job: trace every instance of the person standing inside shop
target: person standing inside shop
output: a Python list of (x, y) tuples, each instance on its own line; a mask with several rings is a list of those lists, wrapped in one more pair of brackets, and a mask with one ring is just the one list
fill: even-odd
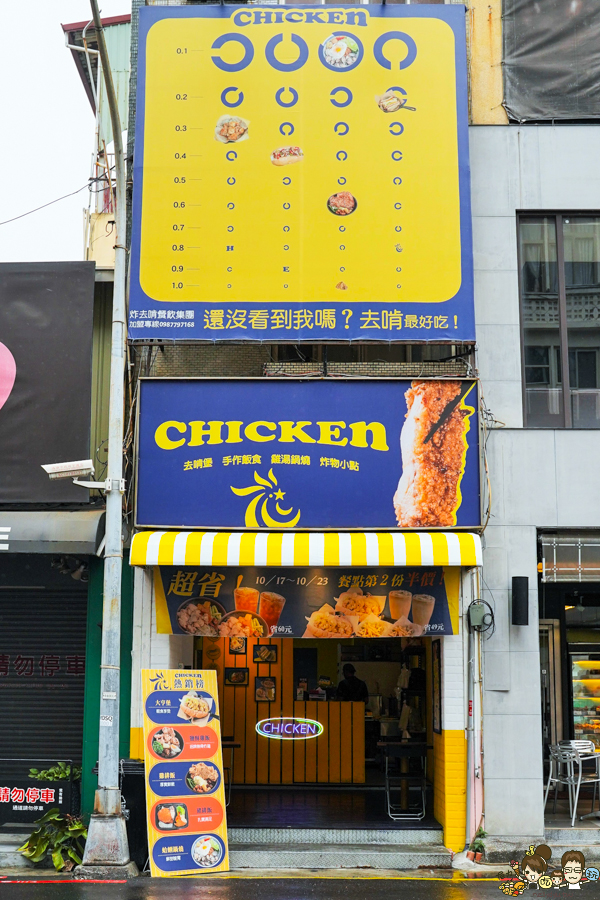
[(367, 702), (369, 694), (367, 684), (355, 676), (356, 669), (352, 664), (348, 663), (343, 666), (343, 679), (339, 684), (337, 690), (337, 699), (341, 701), (362, 701)]

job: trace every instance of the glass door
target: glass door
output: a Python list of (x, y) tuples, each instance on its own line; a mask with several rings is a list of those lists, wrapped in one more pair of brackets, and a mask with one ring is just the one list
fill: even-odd
[(561, 684), (560, 627), (560, 621), (556, 619), (540, 620), (539, 629), (541, 689), (542, 719), (542, 727), (543, 743), (545, 748), (549, 745), (558, 743), (563, 737), (562, 721)]

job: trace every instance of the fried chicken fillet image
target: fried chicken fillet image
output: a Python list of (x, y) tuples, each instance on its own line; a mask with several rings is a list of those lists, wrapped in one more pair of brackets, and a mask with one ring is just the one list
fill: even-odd
[(460, 394), (461, 382), (413, 382), (406, 393), (407, 411), (400, 437), (402, 473), (393, 501), (398, 524), (402, 527), (442, 527), (455, 525), (459, 485), (463, 474), (466, 445), (464, 438), (468, 427), (469, 411), (458, 406), (427, 442), (425, 440), (432, 427), (440, 418), (448, 404)]

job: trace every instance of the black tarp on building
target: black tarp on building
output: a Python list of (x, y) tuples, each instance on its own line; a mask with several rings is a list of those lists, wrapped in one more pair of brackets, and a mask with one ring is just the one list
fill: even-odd
[(596, 119), (600, 117), (600, 0), (503, 0), (504, 84), (505, 106), (510, 119), (520, 121)]

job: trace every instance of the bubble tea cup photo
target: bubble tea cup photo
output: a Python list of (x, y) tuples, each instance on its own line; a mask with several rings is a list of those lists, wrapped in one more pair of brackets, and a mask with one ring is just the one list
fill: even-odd
[(411, 607), (412, 599), (412, 594), (410, 591), (398, 590), (389, 592), (389, 606), (391, 619), (395, 621), (399, 619), (403, 616), (408, 618)]
[(424, 594), (415, 594), (412, 598), (412, 617), (413, 623), (420, 625), (424, 628), (429, 625), (433, 612), (435, 604), (435, 597)]

